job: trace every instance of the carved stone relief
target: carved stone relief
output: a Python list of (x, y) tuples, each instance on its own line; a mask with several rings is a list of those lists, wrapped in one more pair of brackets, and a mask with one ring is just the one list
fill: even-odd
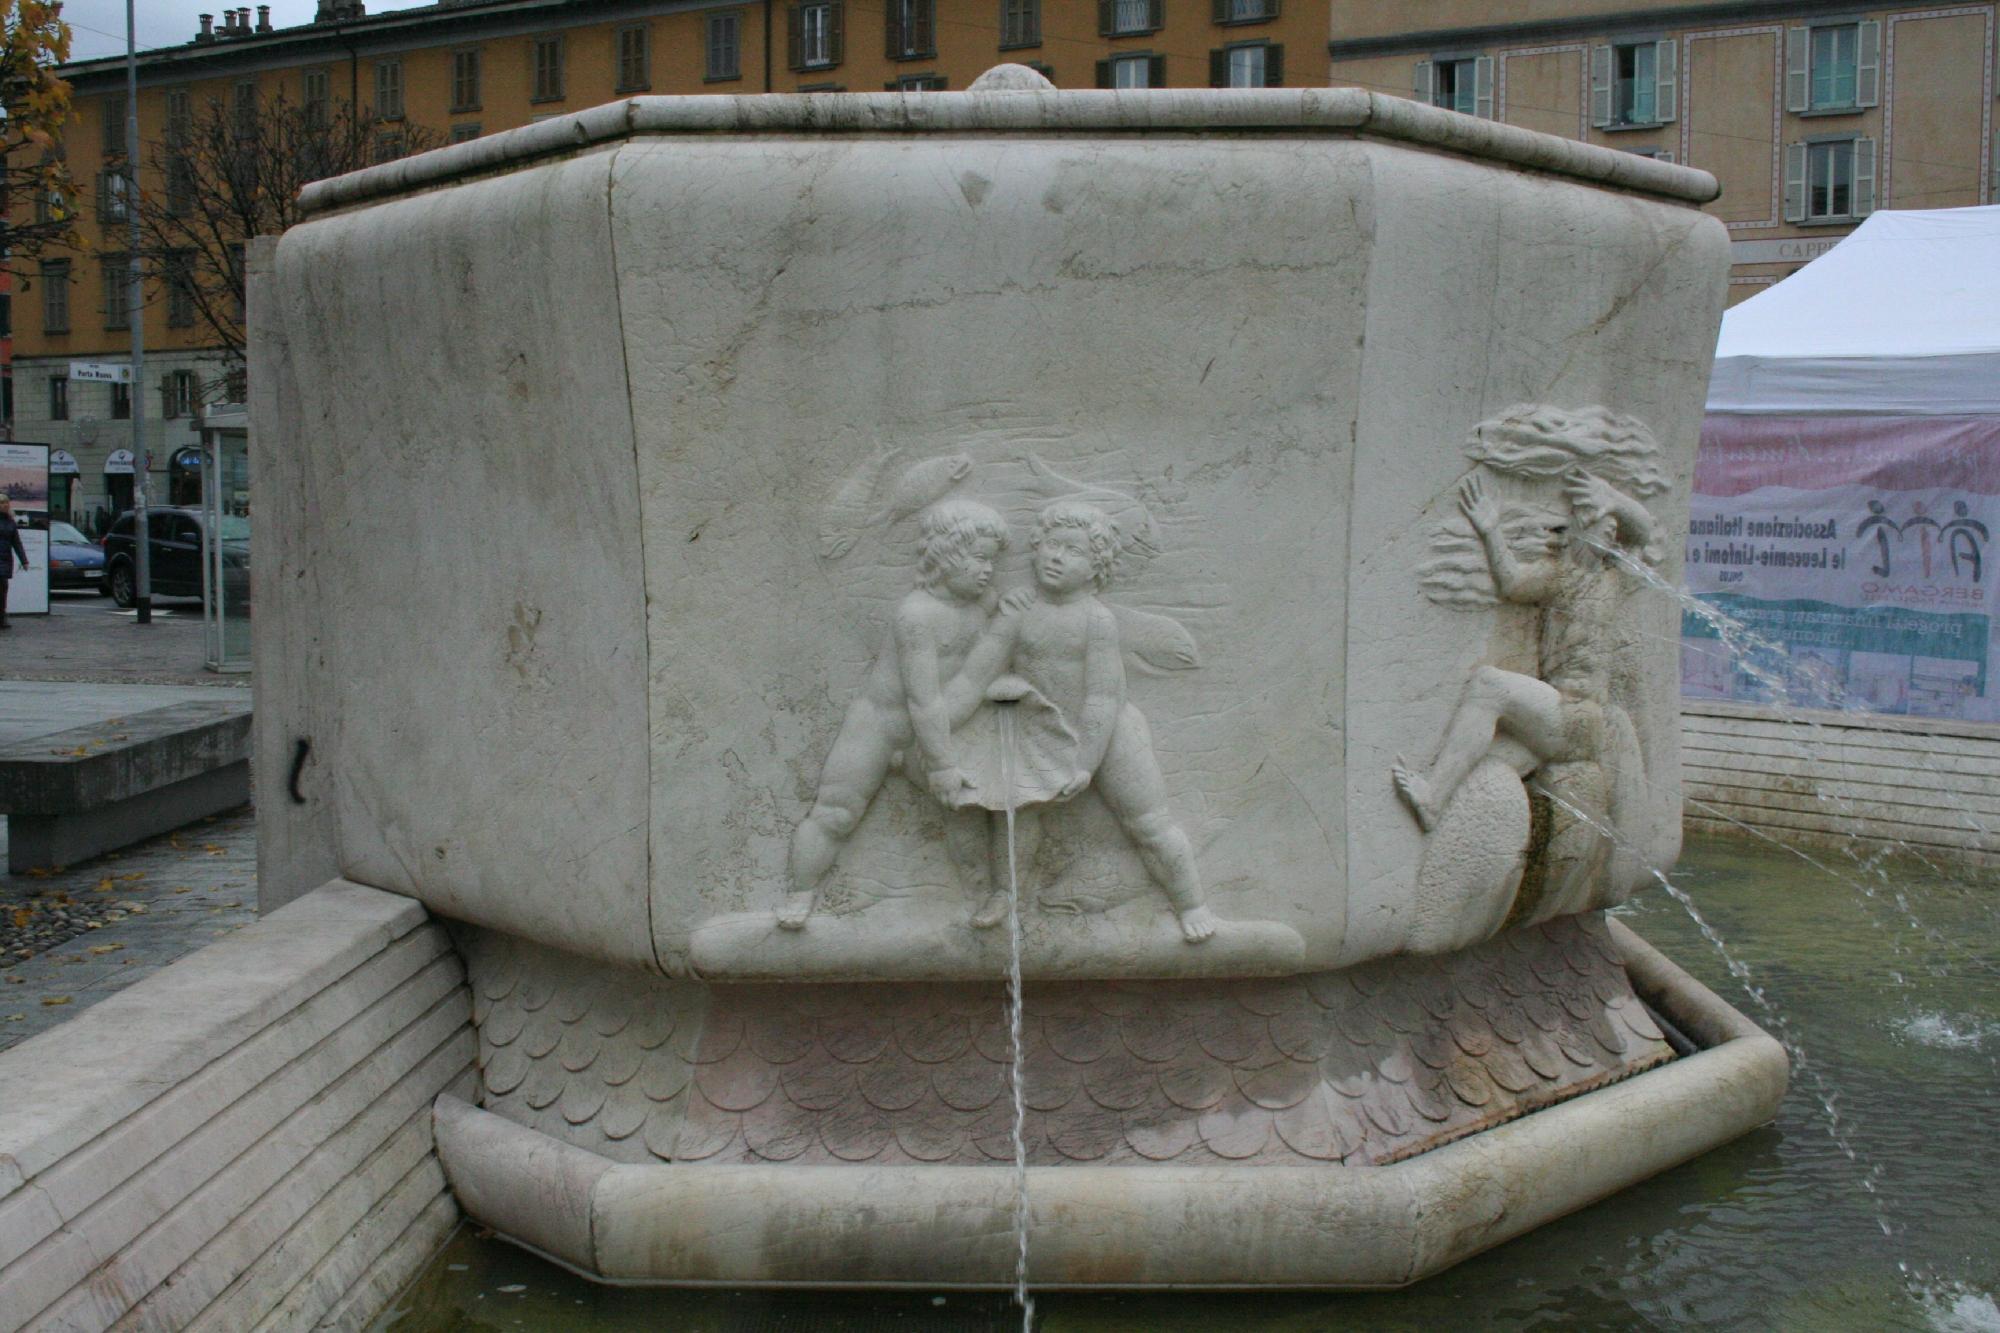
[[(902, 928), (842, 887), (841, 857), (881, 792), (898, 779), (923, 796), (964, 896), (963, 927), (985, 933), (1006, 919), (1011, 884), (1017, 885), (1023, 912), (1041, 918), (1094, 918), (1134, 896), (1128, 883), (1106, 892), (1101, 855), (1108, 839), (1126, 844), (1183, 946), (1205, 946), (1221, 934), (1225, 951), (1258, 954), (1265, 969), (1299, 955), (1298, 932), (1276, 923), (1223, 921), (1209, 905), (1194, 844), (1171, 802), (1150, 721), (1131, 691), (1131, 676), (1198, 670), (1203, 661), (1193, 633), (1175, 616), (1121, 605), (1107, 596), (1122, 577), (1161, 552), (1161, 529), (1146, 504), (1131, 490), (1071, 479), (1027, 449), (996, 463), (1004, 493), (981, 498), (973, 458), (962, 452), (919, 459), (884, 448), (841, 483), (819, 517), (819, 557), (837, 569), (864, 537), (913, 530), (902, 543), (904, 590), (886, 610), (876, 653), (827, 752), (811, 802), (790, 837), (785, 901), (762, 925), (798, 936), (798, 953), (858, 929)], [(750, 916), (703, 928), (708, 942), (757, 930)], [(1078, 938), (1120, 953), (1119, 933), (1079, 923)], [(787, 946), (766, 933), (763, 951)], [(905, 824), (898, 837), (923, 837)]]
[(1474, 669), (1428, 765), (1399, 760), (1391, 772), (1396, 790), (1427, 836), (1417, 883), (1417, 925), (1412, 946), (1421, 952), (1448, 951), (1488, 937), (1507, 924), (1595, 906), (1631, 869), (1612, 865), (1620, 849), (1644, 845), (1644, 751), (1633, 718), (1635, 635), (1625, 602), (1662, 557), (1659, 525), (1644, 503), (1668, 490), (1653, 436), (1642, 423), (1599, 406), (1574, 411), (1521, 404), (1477, 426), (1467, 451), (1475, 466), (1456, 491), (1456, 513), (1435, 533), (1433, 558), (1418, 571), (1426, 597), (1440, 604), (1467, 609), (1500, 605), (1533, 610), (1536, 664), (1532, 674), (1484, 664)]

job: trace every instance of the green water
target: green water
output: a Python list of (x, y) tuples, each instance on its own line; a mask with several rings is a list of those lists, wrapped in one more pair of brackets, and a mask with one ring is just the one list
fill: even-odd
[[(1036, 1327), (1054, 1331), (1544, 1328), (1936, 1329), (2000, 1331), (2000, 1153), (2000, 883), (1964, 883), (1903, 863), (1884, 882), (1839, 853), (1817, 853), (1824, 867), (1758, 844), (1693, 843), (1673, 876), (1761, 985), (1806, 1057), (1775, 1123), (1709, 1155), (1399, 1293), (1360, 1295), (1042, 1295)], [(464, 1226), (376, 1327), (398, 1333), (456, 1330), (1015, 1330), (1020, 1318), (1005, 1296), (950, 1294), (837, 1295), (609, 1289), (595, 1286)], [(1655, 890), (1621, 913), (1641, 934), (1752, 1017), (1771, 1026), (1677, 904)], [(1848, 1154), (1830, 1133), (1821, 1088), (1833, 1095)]]

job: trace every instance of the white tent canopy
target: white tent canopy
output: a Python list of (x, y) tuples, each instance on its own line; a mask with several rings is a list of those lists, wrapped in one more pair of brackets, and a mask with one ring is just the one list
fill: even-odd
[(1787, 279), (1728, 311), (1723, 319), (1707, 407), (1710, 412), (1783, 413), (1987, 414), (2000, 412), (2000, 206), (1938, 210), (1877, 212), (1827, 253)]

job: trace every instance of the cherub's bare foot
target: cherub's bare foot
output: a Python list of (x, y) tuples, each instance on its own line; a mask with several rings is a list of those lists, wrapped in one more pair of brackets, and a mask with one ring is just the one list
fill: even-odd
[(1211, 938), (1217, 929), (1218, 920), (1207, 906), (1198, 906), (1179, 913), (1180, 928), (1185, 941), (1190, 944), (1199, 944)]
[(804, 927), (815, 905), (815, 894), (811, 892), (795, 892), (788, 895), (784, 905), (777, 917), (777, 926), (789, 930), (798, 930)]
[(986, 929), (996, 926), (1007, 918), (1009, 902), (1008, 895), (1004, 892), (996, 890), (988, 895), (971, 919), (971, 923), (975, 928)]
[(1399, 756), (1392, 768), (1392, 776), (1397, 792), (1410, 807), (1421, 828), (1427, 833), (1433, 829), (1437, 813), (1432, 804), (1432, 793), (1428, 780)]

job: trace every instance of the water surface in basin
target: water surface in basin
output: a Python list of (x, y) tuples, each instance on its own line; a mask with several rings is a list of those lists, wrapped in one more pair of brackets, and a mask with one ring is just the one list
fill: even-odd
[[(1373, 1294), (1047, 1295), (1037, 1298), (1037, 1328), (1103, 1331), (1514, 1328), (2000, 1329), (2000, 1139), (1993, 1110), (2000, 1095), (2000, 881), (1966, 882), (1900, 862), (1885, 882), (1840, 852), (1812, 852), (1820, 866), (1769, 845), (1691, 842), (1674, 877), (1765, 990), (1819, 1078), (1795, 1076), (1776, 1124), (1402, 1292)], [(437, 1333), (444, 1330), (1015, 1330), (1020, 1316), (1006, 1295), (977, 1293), (830, 1294), (613, 1289), (595, 1285), (464, 1226), (375, 1327), (388, 1333)], [(1620, 912), (1648, 940), (1753, 1018), (1766, 1021), (1680, 907), (1657, 889)], [(1820, 1092), (1830, 1091), (1840, 1114), (1840, 1140), (1830, 1134)]]

